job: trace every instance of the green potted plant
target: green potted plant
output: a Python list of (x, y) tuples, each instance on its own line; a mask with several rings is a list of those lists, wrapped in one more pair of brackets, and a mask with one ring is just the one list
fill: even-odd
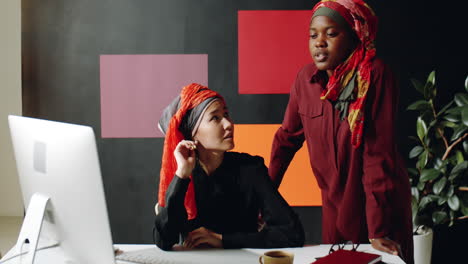
[[(412, 137), (416, 144), (409, 153), (409, 158), (415, 160), (414, 167), (408, 168), (411, 185), (415, 249), (415, 261), (419, 260), (425, 256), (417, 256), (419, 249), (426, 253), (426, 259), (430, 261), (432, 242), (432, 228), (438, 225), (445, 225), (452, 226), (455, 221), (468, 218), (468, 159), (468, 105), (468, 77), (465, 82), (465, 90), (455, 94), (453, 100), (440, 109), (436, 104), (437, 90), (434, 71), (429, 74), (425, 83), (412, 79), (412, 83), (416, 90), (422, 95), (421, 99), (408, 106), (408, 110), (413, 110), (418, 112), (416, 124), (416, 137)], [(430, 239), (430, 246), (426, 249), (420, 249), (418, 243), (423, 237)]]

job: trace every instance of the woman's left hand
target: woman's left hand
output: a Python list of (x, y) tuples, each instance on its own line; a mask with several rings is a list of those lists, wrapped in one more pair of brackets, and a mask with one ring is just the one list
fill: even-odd
[(204, 247), (208, 246), (214, 248), (222, 248), (222, 235), (214, 232), (210, 230), (203, 227), (194, 230), (189, 233), (184, 242), (184, 247), (191, 248), (197, 248)]
[(374, 239), (371, 239), (371, 243), (372, 247), (378, 250), (394, 255), (399, 255), (400, 249), (400, 245), (392, 240), (391, 240), (387, 238), (378, 238)]

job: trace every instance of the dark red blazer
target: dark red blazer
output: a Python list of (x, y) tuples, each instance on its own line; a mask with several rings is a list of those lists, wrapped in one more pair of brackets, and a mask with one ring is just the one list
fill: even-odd
[(333, 243), (349, 240), (369, 243), (368, 238), (388, 237), (397, 242), (402, 246), (406, 260), (412, 263), (412, 234), (410, 185), (404, 162), (397, 150), (395, 134), (395, 123), (398, 101), (398, 89), (391, 70), (380, 59), (375, 59), (365, 109), (365, 122), (363, 142), (359, 148), (352, 147), (350, 127), (347, 120), (340, 120), (340, 114), (330, 101), (319, 99), (328, 79), (325, 72), (318, 71), (314, 64), (306, 65), (298, 74), (290, 93), (290, 97), (282, 125), (275, 134), (272, 149), (269, 175), (278, 185), (295, 153), (306, 140), (311, 165), (322, 193), (322, 233), (323, 243)]

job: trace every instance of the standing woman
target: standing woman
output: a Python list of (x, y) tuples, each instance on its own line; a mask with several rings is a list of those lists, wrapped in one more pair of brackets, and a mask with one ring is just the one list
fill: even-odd
[[(165, 110), (158, 125), (165, 134), (164, 149), (160, 179), (159, 196), (159, 211), (156, 217), (154, 233), (156, 245), (164, 250), (171, 250), (179, 241), (179, 236), (182, 236), (183, 244), (176, 246), (186, 248), (260, 248), (293, 247), (303, 246), (304, 234), (302, 226), (297, 216), (281, 196), (269, 178), (263, 158), (242, 153), (226, 152), (234, 148), (234, 126), (229, 114), (224, 100), (218, 93), (198, 84), (190, 84), (182, 89), (181, 93)], [(259, 231), (258, 224), (259, 212), (262, 216), (265, 224)]]
[(377, 28), (377, 18), (371, 8), (361, 0), (323, 0), (314, 7), (310, 27), (309, 49), (314, 63), (305, 66), (298, 74), (290, 93), (290, 97), (282, 125), (276, 133), (273, 142), (269, 172), (270, 176), (278, 187), (293, 156), (306, 139), (312, 168), (322, 193), (322, 233), (323, 243), (338, 243), (350, 240), (356, 243), (364, 243), (370, 241), (374, 248), (393, 254), (399, 254), (408, 263), (413, 263), (413, 250), (409, 179), (406, 172), (404, 162), (398, 153), (394, 135), (398, 98), (398, 91), (395, 79), (390, 68), (377, 58), (374, 44)]

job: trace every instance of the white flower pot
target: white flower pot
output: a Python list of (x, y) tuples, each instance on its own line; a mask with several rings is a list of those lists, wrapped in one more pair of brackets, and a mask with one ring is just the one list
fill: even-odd
[(414, 258), (415, 264), (431, 264), (432, 249), (433, 237), (433, 233), (432, 229), (428, 228), (424, 228), (422, 229), (418, 229), (422, 231), (423, 232), (418, 232), (418, 234), (417, 235), (413, 235), (414, 251)]

